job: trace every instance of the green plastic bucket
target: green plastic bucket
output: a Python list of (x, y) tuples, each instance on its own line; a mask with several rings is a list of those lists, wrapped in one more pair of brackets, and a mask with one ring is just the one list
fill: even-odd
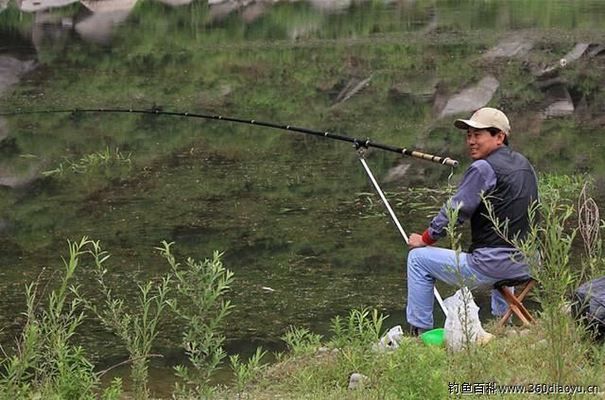
[(431, 345), (442, 346), (445, 340), (445, 332), (444, 328), (438, 328), (427, 331), (420, 335), (421, 340), (427, 345)]

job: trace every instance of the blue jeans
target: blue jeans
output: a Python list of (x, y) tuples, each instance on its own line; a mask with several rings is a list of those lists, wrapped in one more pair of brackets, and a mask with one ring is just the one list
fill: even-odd
[[(458, 253), (458, 262), (456, 262), (456, 254), (453, 250), (436, 247), (429, 246), (413, 249), (409, 252), (407, 262), (407, 274), (408, 298), (406, 311), (408, 324), (423, 329), (433, 329), (433, 310), (434, 296), (433, 291), (435, 280), (437, 279), (451, 285), (459, 287), (465, 286), (471, 289), (483, 287), (492, 287), (494, 283), (500, 280), (480, 273), (471, 268), (467, 262), (467, 253)], [(503, 315), (507, 309), (507, 304), (498, 291), (492, 289), (491, 306), (493, 315)]]

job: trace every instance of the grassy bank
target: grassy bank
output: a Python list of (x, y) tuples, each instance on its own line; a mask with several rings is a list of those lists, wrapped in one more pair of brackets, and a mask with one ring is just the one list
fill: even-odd
[[(568, 347), (565, 355), (560, 361), (566, 365), (566, 373), (562, 379), (556, 377), (556, 373), (549, 364), (549, 357), (552, 350), (544, 324), (541, 319), (536, 325), (528, 329), (508, 328), (501, 332), (496, 332), (493, 322), (485, 325), (486, 330), (496, 333), (496, 337), (486, 345), (457, 353), (450, 352), (443, 347), (427, 346), (415, 338), (405, 338), (398, 349), (392, 352), (378, 353), (372, 351), (370, 343), (349, 345), (338, 349), (331, 346), (315, 348), (302, 352), (293, 347), (293, 352), (278, 363), (271, 366), (241, 393), (232, 390), (222, 393), (219, 398), (280, 399), (439, 399), (462, 394), (502, 394), (511, 389), (510, 396), (518, 397), (524, 392), (523, 398), (546, 398), (557, 398), (556, 390), (560, 390), (559, 398), (568, 398), (570, 390), (585, 391), (585, 398), (603, 398), (595, 391), (604, 389), (604, 356), (602, 346), (584, 337), (571, 320), (565, 322), (569, 329), (565, 342)], [(368, 378), (359, 389), (349, 389), (349, 379), (353, 373), (360, 373)]]

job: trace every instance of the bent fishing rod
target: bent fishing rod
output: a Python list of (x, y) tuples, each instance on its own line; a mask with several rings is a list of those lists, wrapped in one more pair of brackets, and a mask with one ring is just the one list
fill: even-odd
[(307, 128), (262, 121), (246, 119), (217, 115), (186, 112), (165, 111), (160, 109), (155, 108), (147, 110), (143, 109), (121, 108), (93, 108), (89, 109), (81, 108), (73, 109), (24, 110), (0, 112), (0, 116), (30, 115), (35, 114), (76, 113), (117, 113), (158, 115), (216, 120), (267, 127), (277, 129), (308, 134), (343, 141), (349, 142), (355, 145), (360, 144), (367, 148), (371, 147), (433, 162), (452, 167), (458, 167), (459, 161), (447, 157), (439, 156), (426, 153), (416, 150), (373, 142), (369, 138), (363, 139), (358, 139), (326, 131), (321, 131)]

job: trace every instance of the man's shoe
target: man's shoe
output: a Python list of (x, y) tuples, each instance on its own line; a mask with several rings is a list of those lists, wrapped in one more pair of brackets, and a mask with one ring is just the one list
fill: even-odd
[(418, 337), (428, 330), (428, 329), (419, 328), (414, 326), (411, 326), (410, 324), (410, 336)]

